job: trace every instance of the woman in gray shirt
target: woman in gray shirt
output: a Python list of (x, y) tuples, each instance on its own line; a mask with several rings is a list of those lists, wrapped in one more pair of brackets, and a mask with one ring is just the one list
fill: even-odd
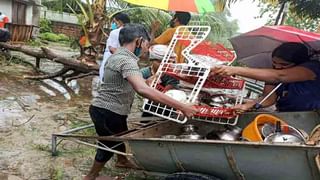
[[(119, 41), (121, 46), (114, 54), (110, 56), (104, 70), (104, 79), (98, 92), (98, 96), (94, 98), (89, 110), (91, 118), (95, 126), (96, 131), (99, 136), (107, 136), (119, 133), (128, 130), (126, 120), (131, 108), (134, 98), (135, 92), (148, 99), (162, 103), (179, 110), (188, 118), (192, 117), (197, 111), (192, 105), (183, 104), (148, 86), (142, 76), (137, 63), (141, 54), (148, 52), (148, 48), (150, 39), (147, 32), (143, 26), (136, 24), (128, 24), (120, 30)], [(89, 173), (84, 179), (95, 179), (100, 171), (108, 160), (113, 156), (113, 153), (98, 149), (97, 150), (94, 163)], [(110, 148), (119, 142), (99, 141)], [(123, 156), (118, 156), (118, 163), (123, 164), (127, 163), (127, 159)], [(125, 151), (125, 146), (123, 145), (115, 148), (120, 151)]]

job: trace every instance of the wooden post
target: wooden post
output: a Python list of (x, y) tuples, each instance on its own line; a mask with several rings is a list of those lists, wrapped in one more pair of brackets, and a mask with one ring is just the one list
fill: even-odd
[(36, 68), (39, 69), (40, 69), (40, 57), (36, 57)]

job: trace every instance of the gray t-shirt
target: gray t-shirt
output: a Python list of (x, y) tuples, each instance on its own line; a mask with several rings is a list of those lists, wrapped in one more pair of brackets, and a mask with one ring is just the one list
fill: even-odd
[(131, 85), (126, 78), (133, 75), (137, 75), (141, 76), (141, 71), (140, 73), (139, 67), (137, 63), (138, 59), (134, 54), (125, 48), (121, 47), (120, 46), (114, 54), (110, 56), (105, 66), (104, 73), (104, 79), (98, 91), (98, 96), (93, 99), (92, 104), (94, 106), (107, 109), (118, 114), (123, 115), (128, 115), (130, 112), (131, 106), (133, 102), (135, 92)]

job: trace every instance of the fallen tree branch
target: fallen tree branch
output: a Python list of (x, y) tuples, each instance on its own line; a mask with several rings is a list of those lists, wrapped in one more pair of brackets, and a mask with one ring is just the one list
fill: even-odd
[(27, 47), (28, 46), (19, 45), (15, 45), (7, 43), (1, 42), (0, 43), (0, 47), (3, 48), (8, 49), (14, 51), (18, 51), (30, 56), (42, 58), (46, 58), (45, 54), (43, 53), (41, 49), (40, 50)]
[(28, 120), (20, 124), (16, 125), (13, 124), (13, 122), (12, 122), (12, 126), (17, 127), (21, 126), (27, 123), (32, 120), (35, 116), (35, 114), (33, 114)]
[(82, 74), (81, 74), (77, 76), (71, 77), (66, 79), (68, 83), (69, 82), (72, 80), (86, 77), (88, 76), (97, 75), (97, 74), (93, 72), (88, 72), (90, 73)]
[(27, 79), (35, 79), (39, 80), (46, 79), (50, 79), (61, 76), (70, 70), (70, 69), (65, 67), (60, 70), (60, 71), (53, 73), (41, 75), (32, 76), (26, 75), (22, 76)]
[[(43, 47), (36, 49), (21, 45), (15, 45), (13, 44), (0, 42), (0, 48), (8, 49), (8, 50), (21, 52), (25, 54), (36, 58), (36, 67), (39, 66), (40, 60), (41, 58), (45, 58), (54, 62), (59, 63), (64, 65), (63, 69), (59, 71), (54, 73), (44, 74), (33, 76), (25, 75), (24, 78), (31, 79), (38, 79), (36, 80), (45, 79), (51, 79), (57, 77), (61, 77), (64, 79), (68, 78), (69, 79), (76, 79), (92, 75), (98, 75), (99, 73), (99, 66), (97, 65), (89, 66), (86, 64), (79, 61), (74, 58), (70, 58), (64, 57), (60, 55), (45, 47)], [(67, 74), (69, 70), (73, 70), (74, 72), (70, 74)]]
[(68, 78), (78, 76), (80, 73), (81, 75), (81, 73), (77, 71), (73, 71), (72, 73), (64, 74), (62, 77), (63, 81), (64, 80)]

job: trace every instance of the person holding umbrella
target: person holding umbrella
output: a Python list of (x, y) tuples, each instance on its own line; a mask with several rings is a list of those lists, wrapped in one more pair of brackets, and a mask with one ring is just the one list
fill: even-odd
[[(128, 130), (127, 125), (127, 116), (130, 112), (134, 98), (135, 92), (148, 99), (162, 103), (179, 110), (188, 118), (192, 117), (198, 111), (193, 106), (181, 103), (148, 86), (143, 78), (137, 63), (140, 55), (148, 51), (148, 48), (150, 39), (148, 33), (142, 25), (134, 24), (127, 24), (120, 30), (119, 37), (120, 46), (109, 58), (105, 66), (104, 76), (104, 80), (98, 92), (98, 96), (94, 98), (90, 107), (89, 112), (97, 133), (100, 136), (110, 136)], [(93, 180), (97, 177), (107, 161), (114, 155), (111, 152), (99, 149), (97, 151), (94, 162), (88, 174), (83, 178), (86, 180)], [(113, 149), (124, 152), (125, 148), (124, 144), (118, 145), (118, 142), (100, 141), (101, 147), (106, 146), (111, 148), (117, 146)], [(130, 164), (126, 157), (118, 155), (118, 165), (125, 166), (131, 165)]]
[[(267, 107), (275, 104), (278, 111), (282, 112), (291, 111), (308, 111), (320, 109), (320, 62), (316, 60), (312, 60), (309, 54), (309, 50), (303, 43), (286, 42), (274, 49), (272, 53), (272, 61), (273, 69), (263, 69), (243, 67), (225, 66), (219, 66), (211, 68), (211, 75), (228, 76), (236, 75), (254, 79), (266, 82), (263, 95), (260, 99), (249, 101), (243, 104), (233, 107), (240, 113), (253, 109), (257, 109), (263, 107)], [(274, 90), (276, 86), (279, 87), (275, 90)], [(264, 97), (268, 94), (267, 98)]]

